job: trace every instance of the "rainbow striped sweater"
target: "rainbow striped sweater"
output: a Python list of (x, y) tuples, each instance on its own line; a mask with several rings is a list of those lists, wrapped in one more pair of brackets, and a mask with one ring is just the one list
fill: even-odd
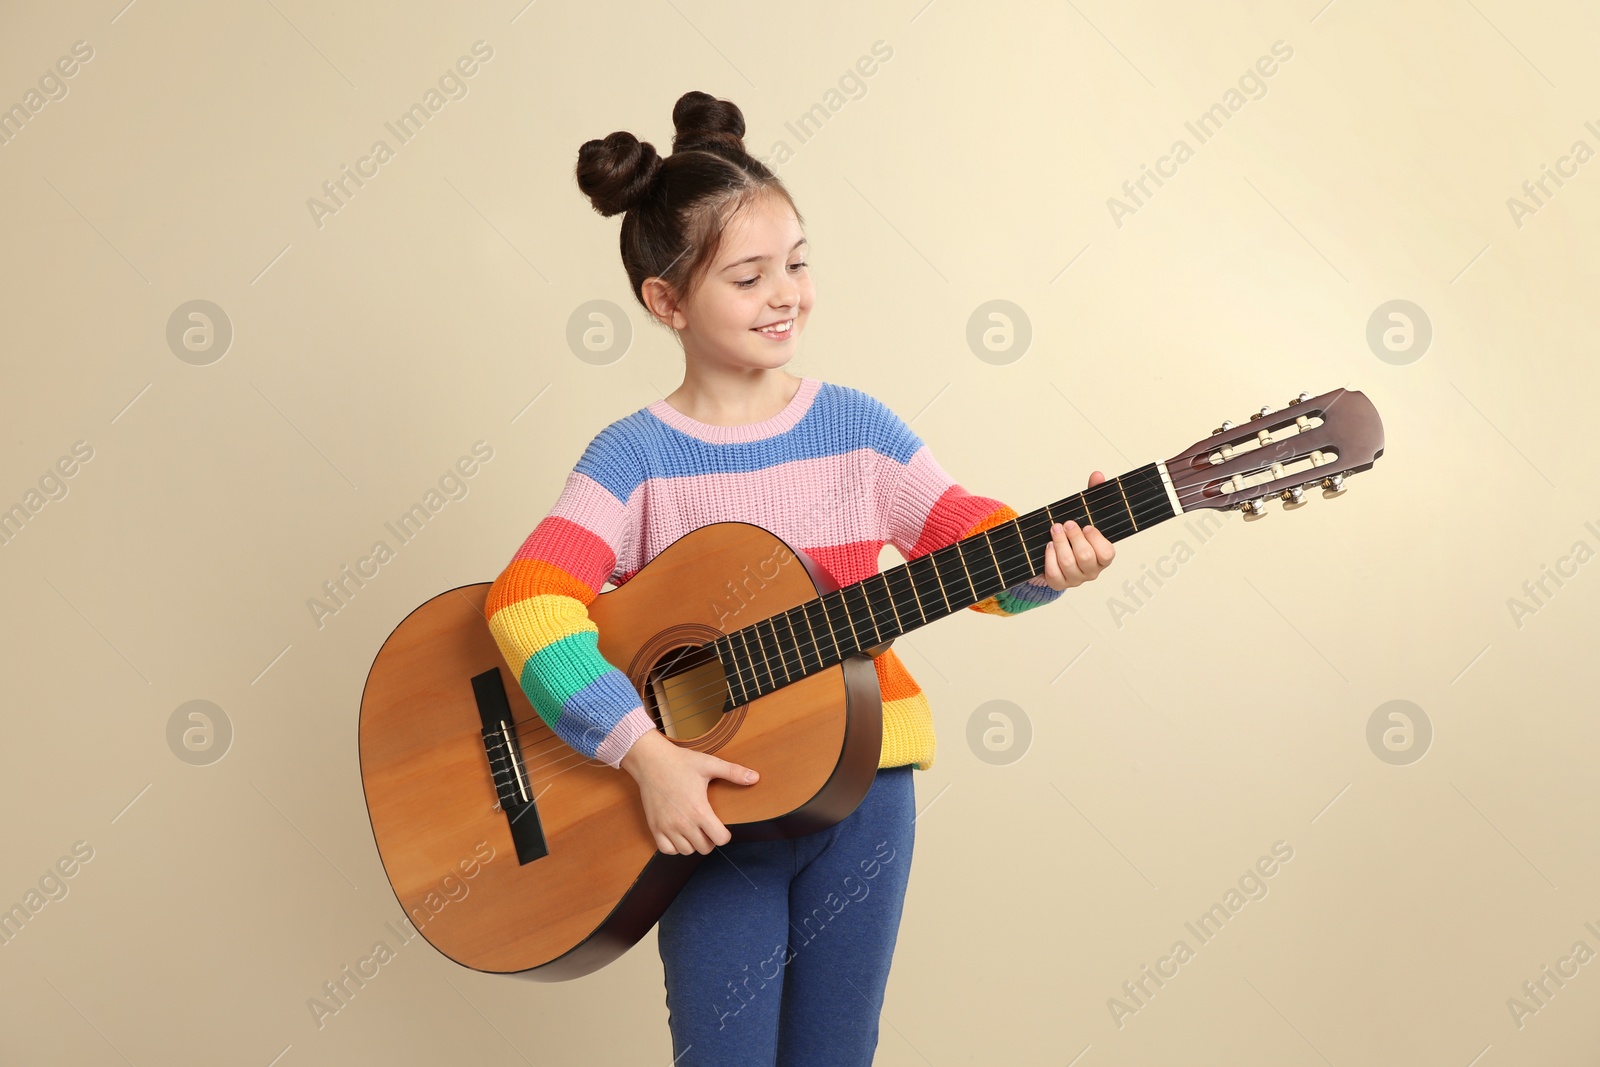
[[(689, 418), (661, 400), (612, 423), (590, 441), (549, 514), (540, 521), (490, 588), (486, 609), (491, 632), (534, 708), (561, 740), (585, 756), (616, 767), (635, 739), (655, 727), (626, 675), (601, 657), (587, 608), (607, 581), (619, 587), (676, 539), (703, 526), (722, 521), (744, 521), (763, 527), (809, 557), (842, 586), (878, 573), (878, 552), (887, 541), (909, 560), (1016, 517), (1016, 511), (996, 500), (967, 492), (944, 471), (918, 436), (882, 403), (862, 391), (805, 377), (789, 404), (773, 418), (747, 425), (715, 426)], [(874, 659), (884, 712), (880, 767), (931, 767), (936, 747), (931, 711), (924, 693), (891, 648)], [(1040, 575), (974, 605), (971, 609), (1001, 616), (1015, 615), (1059, 598)]]

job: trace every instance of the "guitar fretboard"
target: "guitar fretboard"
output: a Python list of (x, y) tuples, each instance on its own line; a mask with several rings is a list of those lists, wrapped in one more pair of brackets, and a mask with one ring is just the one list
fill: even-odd
[(1153, 463), (1031, 512), (727, 634), (712, 642), (724, 670), (730, 694), (724, 710), (736, 707), (917, 628), (971, 606), (1042, 573), (1044, 550), (1052, 523), (1073, 520), (1081, 526), (1094, 525), (1108, 540), (1117, 541), (1175, 516), (1157, 465)]

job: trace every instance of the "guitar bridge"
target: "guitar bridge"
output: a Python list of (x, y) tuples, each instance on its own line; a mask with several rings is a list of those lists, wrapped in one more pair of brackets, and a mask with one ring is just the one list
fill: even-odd
[(474, 676), (471, 680), (483, 730), (483, 740), (500, 808), (506, 814), (519, 863), (526, 864), (549, 854), (518, 736), (515, 730), (503, 680), (498, 666)]

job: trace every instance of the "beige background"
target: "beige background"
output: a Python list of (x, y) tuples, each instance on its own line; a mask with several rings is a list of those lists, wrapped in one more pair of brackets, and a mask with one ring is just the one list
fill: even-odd
[[(546, 510), (591, 434), (675, 387), (682, 363), (669, 336), (643, 323), (616, 257), (617, 221), (592, 214), (570, 173), (579, 143), (620, 127), (667, 145), (672, 101), (692, 87), (737, 101), (754, 151), (793, 148), (780, 171), (806, 215), (819, 300), (794, 369), (871, 391), (903, 415), (961, 483), (1026, 510), (1079, 488), (1089, 470), (1126, 471), (1302, 390), (1363, 389), (1384, 414), (1389, 453), (1342, 496), (1247, 524), (1234, 511), (1204, 544), (1180, 522), (1123, 543), (1106, 577), (1023, 619), (961, 618), (902, 640), (902, 654), (933, 700), (942, 741), (936, 767), (921, 774), (914, 873), (883, 1017), (879, 1064), (1579, 1065), (1600, 1055), (1600, 963), (1588, 962), (1520, 1026), (1506, 1002), (1582, 943), (1600, 953), (1593, 704), (1600, 511), (1591, 439), (1600, 162), (1589, 161), (1519, 226), (1506, 202), (1600, 126), (1593, 5), (1489, 0), (977, 5), (950, 1), (756, 10), (736, 3), (355, 5), (111, 3), (9, 6), (0, 18), (0, 105), (19, 103), (79, 40), (94, 54), (0, 151), (5, 217), (2, 507), (17, 505), (79, 440), (94, 454), (0, 551), (7, 700), (0, 907), (19, 903), (79, 840), (94, 854), (0, 951), (0, 1061), (32, 1064), (669, 1063), (671, 1059), (655, 938), (588, 979), (546, 986), (471, 973), (416, 940), (319, 1030), (306, 1003), (399, 920), (366, 819), (355, 754), (358, 696), (376, 648), (408, 610), (446, 587), (491, 579)], [(307, 604), (481, 439), (494, 459), (320, 629)], [(590, 299), (624, 307), (635, 335), (623, 357), (595, 366), (568, 349), (567, 318)], [(1396, 366), (1367, 347), (1368, 317), (1393, 298), (1424, 308), (1434, 340), (1419, 360)], [(168, 747), (174, 709), (197, 698), (220, 706), (235, 734), (221, 761), (194, 767)], [(981, 362), (965, 342), (968, 316), (994, 298), (1023, 308), (1033, 341), (1013, 363)], [(1423, 759), (1393, 766), (1368, 747), (1368, 718), (1395, 698), (1423, 708), (1434, 734)], [(168, 318), (196, 298), (219, 305), (234, 333), (222, 358), (192, 366), (168, 347)], [(1024, 759), (992, 766), (965, 739), (975, 708), (1010, 700), (1032, 727)], [(1294, 854), (1209, 945), (1184, 930), (1280, 840)], [(385, 130), (481, 39), (494, 53), (409, 144)], [(1184, 130), (1280, 40), (1294, 53), (1206, 144)], [(1195, 957), (1120, 1027), (1107, 1002), (1182, 937)], [(1119, 227), (1106, 202), (1182, 137), (1195, 155)], [(319, 227), (306, 203), (382, 138), (395, 155)], [(1184, 540), (1194, 553), (1135, 614), (1115, 620), (1112, 598)], [(1520, 620), (1507, 603), (1583, 541), (1585, 565)], [(827, 96), (879, 40), (893, 52), (851, 95)], [(784, 125), (830, 99), (838, 107), (803, 145)]]

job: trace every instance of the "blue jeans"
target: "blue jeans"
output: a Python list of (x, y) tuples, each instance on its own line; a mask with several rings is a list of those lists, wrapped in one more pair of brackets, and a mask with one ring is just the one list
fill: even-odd
[(707, 856), (658, 922), (658, 944), (663, 962), (675, 1067), (870, 1067), (878, 1040), (879, 1020), (911, 866), (915, 811), (912, 766), (879, 769), (861, 805), (840, 823), (811, 835), (779, 841), (732, 842)]

